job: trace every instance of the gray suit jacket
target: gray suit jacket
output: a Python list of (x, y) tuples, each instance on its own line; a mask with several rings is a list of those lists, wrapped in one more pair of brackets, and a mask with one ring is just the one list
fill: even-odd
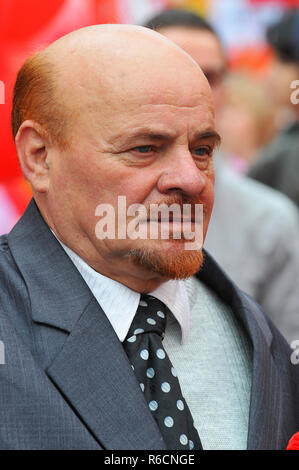
[[(43, 220), (33, 200), (24, 215), (8, 236), (0, 237), (0, 338), (5, 347), (5, 364), (0, 364), (0, 449), (165, 449), (163, 440), (144, 398), (122, 346), (107, 318), (79, 273)], [(258, 305), (235, 286), (206, 253), (204, 267), (197, 275), (230, 305), (252, 341), (254, 354), (248, 441), (248, 449), (284, 449), (291, 435), (299, 430), (299, 366), (292, 365), (290, 359), (291, 351), (285, 341), (264, 314)]]
[(295, 122), (286, 128), (272, 141), (264, 148), (249, 171), (248, 175), (253, 178), (267, 185), (284, 193), (299, 206), (299, 119)]

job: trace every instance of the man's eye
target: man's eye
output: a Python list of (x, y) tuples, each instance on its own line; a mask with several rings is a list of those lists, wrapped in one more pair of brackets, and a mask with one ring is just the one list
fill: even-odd
[(193, 153), (198, 156), (210, 156), (212, 153), (212, 149), (209, 147), (203, 146), (205, 147), (200, 147), (193, 150)]
[(154, 148), (150, 145), (142, 145), (144, 146), (140, 146), (133, 148), (133, 150), (138, 152), (141, 153), (145, 154), (151, 152), (153, 149)]

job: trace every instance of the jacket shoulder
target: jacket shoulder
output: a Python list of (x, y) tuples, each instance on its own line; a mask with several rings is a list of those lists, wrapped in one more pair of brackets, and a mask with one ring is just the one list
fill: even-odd
[(1, 254), (2, 252), (4, 253), (8, 251), (8, 245), (7, 234), (0, 236), (0, 250)]
[(10, 322), (16, 320), (19, 324), (20, 316), (24, 318), (30, 312), (30, 301), (26, 285), (22, 275), (12, 255), (9, 247), (7, 234), (0, 236), (0, 315), (2, 319), (6, 317)]
[(17, 278), (20, 275), (19, 271), (17, 266), (14, 261), (8, 243), (8, 235), (4, 235), (0, 236), (0, 280), (1, 278), (0, 291), (1, 291), (2, 282), (6, 282), (13, 272)]

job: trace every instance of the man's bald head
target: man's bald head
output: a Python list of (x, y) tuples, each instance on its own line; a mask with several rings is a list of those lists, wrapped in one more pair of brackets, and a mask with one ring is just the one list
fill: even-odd
[[(195, 62), (182, 50), (160, 34), (140, 26), (126, 25), (97, 25), (80, 29), (60, 38), (42, 51), (35, 54), (27, 60), (19, 72), (15, 86), (12, 115), (12, 127), (14, 138), (24, 120), (32, 120), (39, 124), (47, 137), (61, 148), (67, 147), (71, 134), (71, 124), (76, 116), (80, 116), (83, 107), (94, 106), (102, 107), (103, 103), (94, 103), (92, 90), (101, 88), (103, 102), (109, 100), (111, 106), (121, 98), (123, 91), (132, 96), (136, 93), (154, 93), (163, 78), (164, 73), (173, 74), (175, 81), (178, 73), (185, 69), (193, 68), (201, 80), (203, 87), (207, 88), (204, 77)], [(166, 93), (171, 101), (172, 90), (170, 86)]]

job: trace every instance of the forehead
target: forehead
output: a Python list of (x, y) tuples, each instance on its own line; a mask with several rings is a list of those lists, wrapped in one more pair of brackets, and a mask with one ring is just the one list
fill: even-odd
[(159, 32), (174, 42), (191, 56), (203, 70), (209, 69), (222, 68), (225, 63), (225, 57), (219, 40), (212, 32), (195, 28), (191, 28), (175, 26), (161, 28)]
[[(147, 102), (155, 101), (169, 103), (173, 98), (173, 103), (188, 106), (194, 105), (202, 93), (210, 94), (209, 86), (201, 70), (193, 59), (182, 51), (180, 55), (175, 54), (171, 51), (164, 51), (164, 53), (150, 56), (133, 55), (118, 61), (114, 58), (102, 60), (96, 54), (91, 60), (85, 61), (84, 57), (80, 57), (77, 61), (77, 67), (69, 67), (69, 71), (64, 71), (63, 81), (60, 85), (68, 95), (81, 95), (81, 100), (91, 97), (93, 98), (132, 102), (140, 100)], [(74, 86), (69, 88), (70, 82)]]
[(106, 67), (99, 72), (98, 67), (92, 66), (86, 74), (80, 73), (73, 78), (73, 83), (71, 105), (74, 110), (74, 114), (81, 126), (98, 126), (100, 133), (104, 130), (108, 133), (116, 127), (128, 125), (138, 127), (139, 123), (150, 121), (162, 122), (166, 125), (171, 126), (177, 121), (183, 123), (184, 119), (192, 120), (201, 119), (211, 120), (213, 116), (213, 101), (211, 91), (207, 81), (201, 71), (193, 61), (185, 61), (169, 60), (166, 55), (163, 60), (156, 62), (137, 60), (130, 63), (123, 63), (113, 68)]
[(138, 108), (131, 108), (116, 116), (111, 114), (106, 121), (107, 126), (103, 135), (104, 139), (108, 142), (120, 142), (129, 143), (128, 139), (132, 139), (132, 144), (139, 139), (155, 136), (156, 140), (171, 140), (181, 137), (191, 139), (197, 138), (201, 134), (208, 134), (214, 131), (214, 107), (206, 102), (201, 102), (203, 103), (193, 107), (177, 106), (166, 104), (150, 104), (144, 105)]
[(200, 140), (200, 134), (215, 134), (214, 108), (205, 101), (201, 104), (193, 107), (176, 106), (167, 104), (146, 104), (138, 106), (123, 107), (116, 112), (112, 109), (98, 110), (89, 115), (88, 113), (81, 113), (73, 128), (73, 145), (89, 142), (93, 148), (104, 149), (109, 152), (125, 151), (139, 145), (146, 145), (150, 142), (170, 142), (175, 140), (184, 144)]
[[(150, 74), (146, 69), (142, 74), (135, 73), (131, 70), (125, 80), (119, 81), (119, 76), (115, 81), (106, 91), (105, 95), (115, 107), (133, 110), (141, 106), (147, 106), (154, 105), (158, 106), (165, 105), (182, 108), (193, 108), (204, 103), (212, 101), (212, 94), (208, 82), (199, 69), (191, 72), (183, 71), (178, 67), (173, 66), (168, 68), (161, 65), (160, 69)], [(99, 100), (103, 97), (100, 90), (100, 95)]]

